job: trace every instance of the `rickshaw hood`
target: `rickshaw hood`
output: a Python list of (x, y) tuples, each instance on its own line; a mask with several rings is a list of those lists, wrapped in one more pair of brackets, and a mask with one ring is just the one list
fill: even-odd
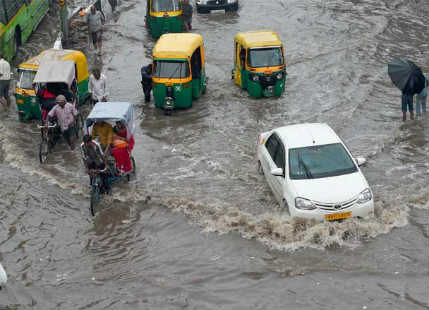
[(65, 83), (70, 86), (75, 78), (75, 63), (70, 60), (57, 60), (53, 61), (42, 61), (33, 81), (35, 83), (54, 83), (56, 82), (61, 83)]

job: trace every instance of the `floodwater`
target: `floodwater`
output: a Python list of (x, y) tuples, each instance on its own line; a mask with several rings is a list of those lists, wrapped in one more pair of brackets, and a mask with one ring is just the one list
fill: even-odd
[[(85, 28), (78, 34), (80, 23), (74, 24), (72, 47), (88, 51), (90, 66), (101, 65), (108, 79), (111, 100), (135, 102), (137, 111), (136, 149), (137, 177), (129, 183), (114, 185), (112, 196), (103, 198), (97, 217), (89, 215), (89, 188), (78, 151), (69, 152), (65, 144), (59, 144), (45, 166), (38, 163), (38, 134), (36, 123), (19, 123), (15, 110), (0, 113), (1, 166), (0, 185), (0, 261), (8, 273), (9, 283), (0, 293), (0, 309), (159, 309), (429, 309), (429, 181), (428, 177), (429, 119), (401, 123), (400, 93), (389, 81), (386, 64), (392, 57), (404, 55), (415, 61), (425, 72), (429, 71), (428, 15), (429, 3), (424, 0), (242, 0), (237, 14), (217, 12), (207, 15), (193, 14), (193, 32), (202, 34), (205, 40), (209, 81), (207, 93), (188, 110), (178, 111), (168, 118), (151, 103), (144, 103), (138, 69), (149, 61), (154, 42), (144, 26), (145, 0), (122, 0), (113, 16), (106, 8), (107, 21), (104, 34), (103, 57), (97, 58), (88, 48)], [(283, 125), (304, 122), (326, 122), (337, 131), (356, 156), (365, 156), (368, 162), (363, 171), (375, 194), (376, 211), (373, 219), (326, 223), (290, 219), (277, 205), (264, 179), (257, 173), (255, 155), (257, 135), (261, 132)], [(279, 99), (252, 100), (231, 82), (233, 37), (240, 30), (277, 29), (286, 47), (288, 79), (285, 94)], [(18, 62), (54, 43), (57, 20), (53, 12), (18, 55)]]

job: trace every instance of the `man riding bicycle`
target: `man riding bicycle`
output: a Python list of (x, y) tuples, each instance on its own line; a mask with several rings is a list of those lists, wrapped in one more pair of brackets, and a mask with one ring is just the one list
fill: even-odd
[(102, 181), (101, 188), (101, 192), (110, 193), (110, 186), (108, 180), (109, 175), (109, 171), (105, 170), (107, 166), (106, 159), (102, 151), (100, 144), (93, 140), (90, 135), (86, 135), (83, 137), (83, 141), (81, 145), (81, 150), (82, 156), (86, 170), (90, 177), (91, 184), (94, 170), (104, 171), (99, 173)]

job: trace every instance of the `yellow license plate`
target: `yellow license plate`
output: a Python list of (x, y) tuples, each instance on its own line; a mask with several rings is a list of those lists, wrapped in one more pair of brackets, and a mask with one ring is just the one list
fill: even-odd
[(353, 212), (346, 212), (342, 213), (328, 214), (325, 215), (325, 219), (326, 221), (330, 221), (342, 219), (350, 218), (352, 213)]

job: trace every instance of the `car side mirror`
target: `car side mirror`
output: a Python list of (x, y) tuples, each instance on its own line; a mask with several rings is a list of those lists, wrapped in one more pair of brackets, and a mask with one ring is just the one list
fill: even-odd
[(283, 177), (284, 175), (284, 170), (281, 168), (276, 168), (271, 170), (271, 174), (275, 176), (279, 176)]
[(366, 160), (364, 157), (356, 157), (355, 160), (358, 166), (362, 166), (366, 164), (367, 161)]

